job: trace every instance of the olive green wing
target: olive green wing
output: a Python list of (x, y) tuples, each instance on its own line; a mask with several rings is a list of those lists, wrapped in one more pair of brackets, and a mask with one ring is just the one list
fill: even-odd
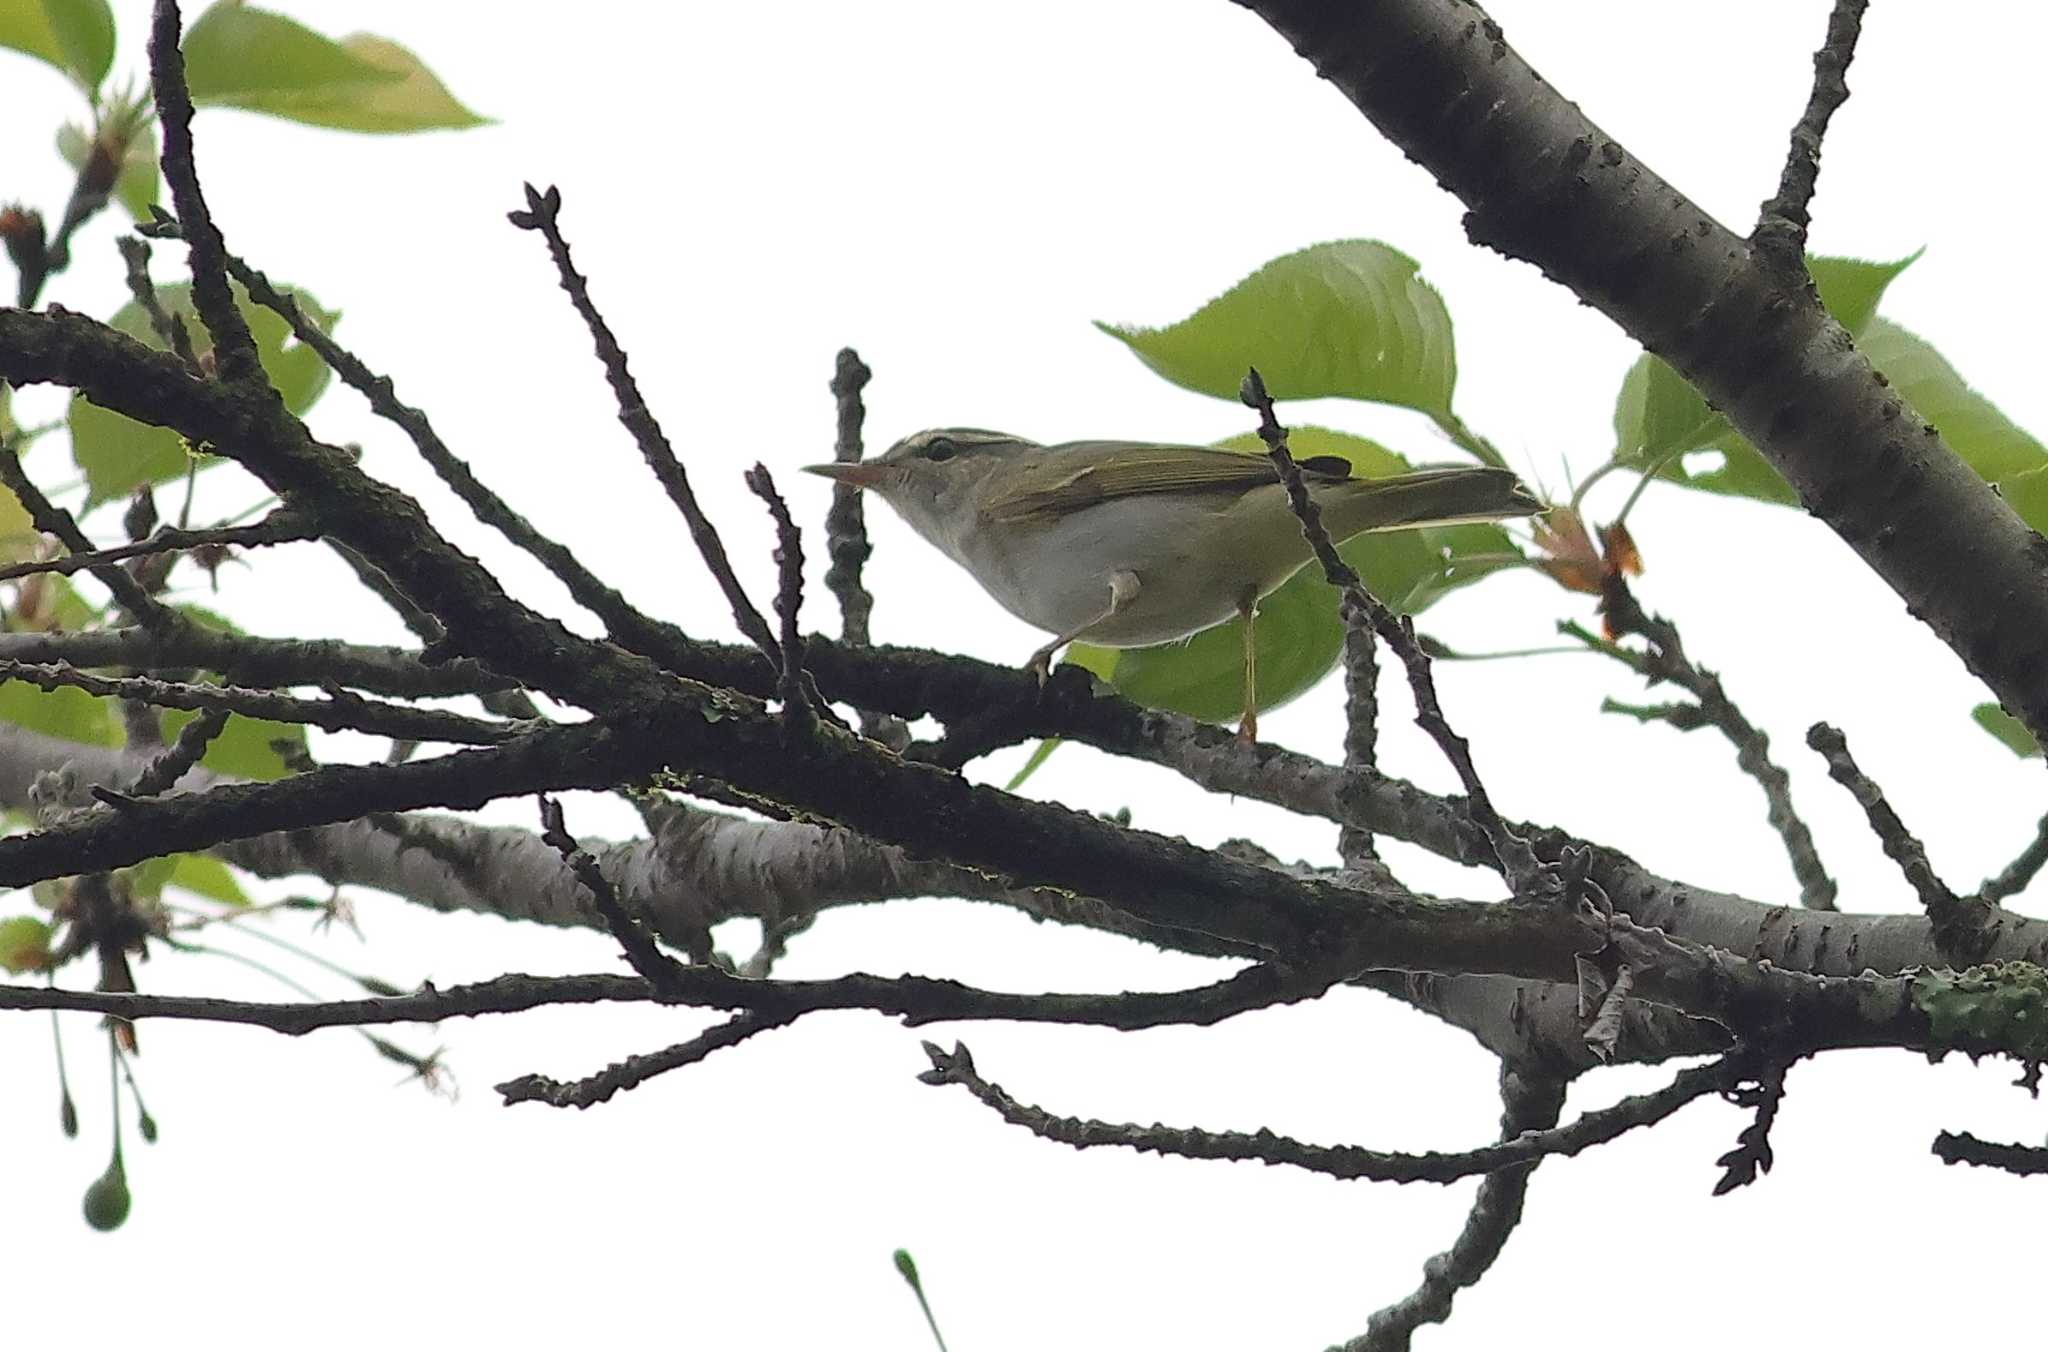
[[(1090, 441), (1051, 447), (1031, 465), (1009, 468), (989, 480), (979, 508), (989, 520), (1011, 522), (1059, 516), (1091, 505), (1136, 495), (1176, 492), (1234, 494), (1277, 481), (1273, 465), (1266, 456), (1203, 447), (1135, 442)], [(1305, 475), (1321, 482), (1348, 478), (1351, 466), (1340, 457), (1320, 456), (1301, 461)]]

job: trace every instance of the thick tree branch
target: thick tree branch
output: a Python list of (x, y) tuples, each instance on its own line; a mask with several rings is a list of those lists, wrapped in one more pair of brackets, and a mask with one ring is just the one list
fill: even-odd
[(2048, 546), (1887, 385), (1824, 310), (1810, 286), (1758, 261), (1749, 246), (1639, 161), (1519, 58), (1497, 25), (1471, 0), (1380, 0), (1341, 6), (1318, 0), (1239, 0), (1263, 17), (1383, 132), (1467, 205), (1466, 229), (1473, 240), (1535, 265), (1671, 364), (1764, 453), (1806, 504), (1864, 559), (2039, 738), (2048, 734)]

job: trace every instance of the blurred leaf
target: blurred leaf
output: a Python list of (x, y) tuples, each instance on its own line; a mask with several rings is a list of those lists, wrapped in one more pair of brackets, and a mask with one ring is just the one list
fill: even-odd
[(163, 888), (170, 879), (175, 867), (175, 856), (164, 855), (154, 857), (117, 871), (126, 877), (131, 894), (140, 899), (155, 901), (160, 897)]
[(36, 57), (64, 72), (87, 94), (95, 93), (111, 64), (115, 42), (114, 20), (106, 0), (0, 0), (0, 48), (10, 48)]
[[(1644, 473), (1659, 467), (1660, 475), (1692, 487), (1796, 506), (1796, 494), (1771, 465), (1666, 362), (1647, 353), (1638, 358), (1625, 375), (1613, 415), (1618, 459)], [(1865, 341), (1879, 323), (1874, 312), (1890, 282), (1920, 256), (1918, 252), (1896, 262), (1876, 263), (1850, 259), (1810, 257), (1807, 263), (1824, 304), (1882, 370), (1886, 369)], [(1718, 452), (1718, 460), (1707, 468), (1686, 464), (1686, 457), (1695, 452)]]
[(63, 740), (99, 746), (118, 746), (123, 740), (109, 702), (69, 686), (46, 692), (20, 680), (0, 681), (0, 721)]
[(237, 907), (249, 905), (249, 898), (228, 866), (211, 855), (182, 853), (170, 857), (175, 862), (167, 883), (185, 891)]
[(232, 106), (316, 126), (361, 132), (382, 133), (478, 126), (484, 121), (458, 102), (414, 54), (394, 42), (362, 33), (335, 42), (284, 16), (238, 4), (216, 4), (194, 24), (185, 41), (188, 76), (195, 104)]
[[(88, 506), (129, 495), (138, 487), (177, 478), (186, 472), (191, 457), (182, 438), (170, 430), (141, 424), (73, 395), (68, 414), (75, 461), (88, 478)], [(295, 341), (284, 318), (252, 303), (239, 285), (235, 286), (236, 301), (251, 329), (266, 374), (293, 414), (304, 414), (325, 389), (332, 375), (315, 351)], [(158, 285), (158, 298), (167, 312), (183, 317), (197, 354), (204, 360), (212, 351), (211, 339), (192, 308), (189, 283)], [(108, 321), (117, 329), (161, 351), (164, 346), (139, 303), (131, 300)], [(330, 330), (338, 316), (301, 291), (295, 294), (306, 315), (323, 331)], [(212, 461), (201, 459), (201, 469)]]
[(14, 916), (0, 920), (0, 969), (14, 976), (44, 968), (50, 959), (49, 945), (52, 934), (50, 926), (40, 919), (32, 916)]
[(1335, 396), (1395, 404), (1447, 417), (1456, 376), (1452, 323), (1439, 294), (1419, 276), (1416, 261), (1375, 240), (1351, 240), (1317, 245), (1270, 262), (1183, 321), (1160, 329), (1127, 328), (1098, 322), (1098, 328), (1126, 343), (1151, 369), (1184, 388), (1235, 401), (1248, 367), (1256, 366), (1276, 400)]
[(2041, 747), (2025, 726), (1996, 703), (1987, 702), (1976, 705), (1972, 710), (1972, 718), (1985, 730), (2020, 757), (2032, 757), (2041, 755)]
[[(303, 751), (307, 742), (304, 725), (283, 723), (233, 714), (202, 756), (199, 764), (212, 771), (244, 779), (269, 781), (283, 778), (292, 772), (272, 743), (280, 740)], [(167, 742), (197, 715), (190, 710), (164, 710), (160, 722)]]
[[(1178, 642), (1138, 649), (1110, 649), (1078, 642), (1069, 646), (1064, 660), (1096, 673), (1128, 698), (1147, 707), (1170, 709), (1213, 723), (1234, 720), (1243, 710), (1242, 622), (1235, 618)], [(1514, 540), (1498, 526), (1480, 524), (1361, 534), (1339, 545), (1339, 554), (1360, 572), (1369, 589), (1398, 612), (1418, 613), (1447, 593), (1520, 559)], [(1336, 664), (1342, 651), (1343, 627), (1338, 617), (1338, 593), (1310, 563), (1260, 603), (1255, 625), (1257, 693), (1260, 711), (1274, 710), (1315, 686)], [(1305, 426), (1289, 430), (1290, 445), (1296, 456), (1339, 455), (1368, 477), (1405, 472), (1408, 462), (1375, 442), (1326, 429)], [(1247, 435), (1218, 443), (1230, 449), (1248, 450), (1262, 446), (1255, 435)]]

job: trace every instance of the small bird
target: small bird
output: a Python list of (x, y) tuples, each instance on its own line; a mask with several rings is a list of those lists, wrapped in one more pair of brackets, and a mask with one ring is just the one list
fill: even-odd
[[(871, 461), (807, 466), (807, 471), (880, 495), (912, 528), (969, 572), (993, 598), (1018, 618), (1055, 635), (1028, 663), (1044, 679), (1055, 651), (1075, 639), (1113, 648), (1143, 647), (1177, 640), (1238, 615), (1246, 619), (1243, 738), (1256, 736), (1252, 625), (1256, 605), (1313, 557), (1269, 458), (1207, 447), (1127, 441), (1077, 441), (1048, 446), (980, 428), (942, 428), (914, 433)], [(1361, 532), (1525, 516), (1545, 509), (1508, 469), (1487, 467), (1430, 469), (1382, 478), (1356, 477), (1342, 456), (1315, 456), (1298, 462), (1331, 540), (1339, 543)]]

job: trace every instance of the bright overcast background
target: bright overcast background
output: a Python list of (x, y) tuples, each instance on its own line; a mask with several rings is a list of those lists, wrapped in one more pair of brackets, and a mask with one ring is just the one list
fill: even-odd
[[(770, 594), (769, 529), (738, 475), (762, 460), (795, 502), (819, 576), (826, 488), (794, 468), (830, 457), (832, 356), (850, 343), (871, 363), (870, 449), (923, 426), (968, 423), (1034, 436), (1210, 440), (1249, 429), (1243, 409), (1168, 387), (1088, 321), (1172, 322), (1266, 260), (1319, 240), (1372, 236), (1417, 257), (1457, 322), (1461, 414), (1553, 492), (1605, 458), (1614, 393), (1635, 346), (1560, 287), (1463, 239), (1461, 211), (1252, 15), (1221, 0), (661, 6), (371, 3), (277, 5), (322, 32), (378, 32), (411, 47), (492, 127), (375, 139), (209, 109), (196, 122), (201, 172), (230, 247), (345, 314), (336, 333), (424, 409), (482, 477), (646, 608), (702, 636), (733, 638), (731, 620), (628, 440), (539, 240), (505, 224), (523, 179), (559, 185), (575, 255), (753, 589)], [(1357, 1333), (1457, 1233), (1474, 1186), (1346, 1184), (1276, 1168), (1067, 1150), (1005, 1125), (959, 1090), (919, 1086), (920, 1036), (963, 1037), (987, 1075), (1056, 1112), (1413, 1149), (1477, 1146), (1495, 1130), (1494, 1063), (1465, 1037), (1370, 993), (1350, 991), (1207, 1030), (1137, 1033), (976, 1025), (911, 1031), (874, 1015), (815, 1016), (587, 1112), (498, 1107), (491, 1084), (531, 1070), (572, 1077), (686, 1037), (709, 1021), (691, 1012), (580, 1010), (397, 1031), (409, 1047), (443, 1046), (463, 1092), (453, 1104), (405, 1084), (356, 1037), (147, 1023), (138, 1071), (162, 1139), (126, 1147), (134, 1213), (116, 1234), (88, 1231), (78, 1205), (108, 1151), (104, 1046), (88, 1016), (66, 1016), (81, 1137), (61, 1137), (46, 1015), (0, 1018), (11, 1338), (16, 1346), (328, 1347), (415, 1345), (920, 1348), (929, 1338), (889, 1254), (912, 1250), (954, 1352), (1061, 1347), (1317, 1348)], [(1534, 1176), (1526, 1220), (1494, 1272), (1422, 1346), (1484, 1348), (1619, 1335), (1667, 1348), (1723, 1347), (1760, 1327), (1877, 1343), (2015, 1329), (2039, 1258), (2012, 1230), (2037, 1185), (1935, 1163), (1927, 1144), (1942, 1126), (2037, 1141), (2045, 1123), (2000, 1065), (1843, 1053), (1792, 1071), (1771, 1176), (1727, 1199), (1708, 1195), (1745, 1116), (1717, 1101)], [(1829, 532), (1792, 511), (1658, 487), (1631, 518), (1649, 567), (1638, 590), (1768, 730), (1850, 911), (1910, 909), (1912, 895), (1801, 739), (1810, 721), (1836, 721), (1952, 883), (1969, 889), (2018, 850), (2043, 807), (2040, 776), (1969, 723), (1982, 689)], [(1884, 303), (2026, 428), (2048, 429), (2038, 350), (2037, 84), (2048, 19), (2032, 8), (1876, 5), (1819, 180), (1815, 250), (1888, 260), (1927, 246)], [(1723, 742), (1599, 714), (1641, 687), (1611, 662), (1555, 656), (1440, 668), (1444, 702), (1504, 811), (1591, 835), (1666, 874), (1775, 901), (1797, 895), (1759, 795)], [(1738, 232), (1774, 186), (1827, 4), (1499, 1), (1508, 40), (1615, 138)], [(1165, 987), (1213, 979), (1222, 968), (953, 901), (835, 910), (794, 943), (783, 975), (917, 971), (1019, 990)], [(356, 899), (366, 943), (335, 934), (320, 950), (402, 984), (623, 968), (609, 939), (427, 912), (369, 893)], [(1247, 834), (1286, 857), (1334, 863), (1334, 830), (1261, 805), (1209, 799), (1164, 772), (1065, 747), (1028, 790), (1208, 844)], [(876, 508), (875, 637), (1019, 663), (1040, 640)], [(302, 546), (223, 570), (217, 606), (254, 631), (401, 641), (403, 631), (320, 550)], [(501, 568), (518, 594), (588, 629), (553, 582), (477, 526), (355, 394), (336, 387), (312, 413), (314, 429), (430, 503), (439, 527)], [(77, 101), (54, 70), (0, 52), (0, 193), (57, 212), (70, 182), (49, 141)], [(1423, 628), (1465, 651), (1538, 646), (1591, 605), (1530, 574), (1494, 578), (1428, 612)], [(283, 989), (227, 962), (161, 956), (137, 969), (144, 989), (284, 999)], [(45, 300), (105, 315), (122, 299), (109, 212)], [(1369, 433), (1421, 460), (1454, 456), (1418, 416), (1328, 402), (1282, 412)], [(1383, 762), (1435, 789), (1453, 786), (1389, 676)], [(1275, 741), (1336, 755), (1336, 681), (1261, 723)], [(1408, 878), (1447, 895), (1497, 897), (1497, 880), (1389, 847)], [(1573, 1113), (1664, 1080), (1670, 1069), (1596, 1074), (1573, 1088)], [(615, 800), (570, 797), (570, 826), (595, 838), (634, 830)], [(225, 512), (255, 500), (251, 480), (211, 470), (205, 501)], [(140, 70), (145, 5), (122, 2), (120, 70)], [(29, 463), (46, 484), (69, 478), (55, 437)], [(830, 600), (814, 585), (806, 624), (836, 633)], [(1000, 783), (1024, 755), (1014, 748), (971, 768)], [(1617, 477), (1592, 501), (1604, 520), (1628, 492)], [(246, 941), (336, 995), (344, 986)]]

